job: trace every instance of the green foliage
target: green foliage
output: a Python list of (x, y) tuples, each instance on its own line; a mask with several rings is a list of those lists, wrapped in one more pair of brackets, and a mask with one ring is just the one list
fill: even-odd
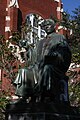
[(77, 9), (76, 7), (74, 11), (73, 10), (74, 15), (72, 17), (72, 25), (73, 33), (76, 37), (80, 37), (80, 5)]
[[(7, 78), (9, 80), (13, 81), (15, 77), (16, 73), (15, 71), (14, 73), (14, 66), (13, 65), (16, 60), (16, 59), (12, 53), (11, 50), (12, 49), (8, 47), (10, 42), (5, 40), (4, 36), (2, 35), (0, 35), (0, 69), (4, 70), (5, 72), (6, 73), (2, 75)], [(4, 116), (1, 112), (3, 111), (4, 112), (6, 104), (9, 102), (9, 99), (6, 98), (8, 97), (8, 98), (10, 97), (11, 99), (10, 90), (5, 91), (1, 90), (1, 88), (0, 89), (1, 91), (0, 92), (0, 119), (3, 120), (4, 120)], [(0, 79), (0, 87), (1, 85), (2, 83)]]
[(62, 26), (67, 28), (68, 30), (70, 27), (70, 14), (69, 13), (64, 11), (62, 14), (62, 18), (61, 23)]
[(72, 62), (77, 63), (75, 64), (80, 64), (80, 49), (78, 48), (78, 44), (77, 46), (75, 45), (71, 47), (72, 49), (71, 48), (72, 52)]
[(6, 42), (6, 41), (3, 36), (0, 36), (1, 40), (0, 38), (0, 68), (4, 70), (5, 72), (5, 76), (6, 74), (5, 78), (6, 77), (9, 79), (13, 80), (15, 76), (13, 73), (13, 67), (12, 69), (13, 66), (12, 65), (15, 61), (16, 59), (12, 53), (11, 50), (12, 49), (8, 47), (9, 45), (9, 41)]
[(72, 30), (72, 34), (69, 39), (70, 43), (71, 43), (72, 57), (72, 62), (74, 62), (80, 64), (80, 5), (77, 9), (76, 7), (75, 10), (73, 12), (73, 16), (71, 16), (70, 24), (71, 22), (70, 26)]
[(77, 33), (73, 34), (74, 35), (70, 36), (69, 40), (71, 45), (72, 57), (72, 62), (77, 63), (75, 64), (80, 64), (80, 36), (79, 38), (80, 34), (78, 37), (76, 34)]
[(0, 94), (0, 108), (4, 110), (6, 106), (6, 105), (9, 101), (10, 100), (5, 97), (9, 96), (7, 92), (6, 94), (3, 90)]
[[(69, 98), (71, 105), (76, 106), (80, 106), (80, 68), (76, 69), (76, 66), (75, 69), (71, 67), (72, 68), (68, 70), (67, 74), (69, 77), (68, 89), (69, 91)], [(76, 65), (76, 64), (75, 63), (75, 65)]]
[(1, 91), (0, 94), (0, 120), (5, 120), (5, 117), (3, 113), (5, 112), (5, 110), (6, 104), (10, 102), (9, 98), (8, 100), (7, 97), (8, 95), (8, 99), (10, 95), (7, 93), (3, 91)]
[[(68, 21), (70, 22), (70, 24), (69, 28), (72, 29), (72, 34), (69, 38), (69, 43), (71, 48), (72, 54), (72, 63), (76, 63), (74, 64), (76, 65), (80, 64), (80, 5), (77, 9), (76, 7), (75, 10), (73, 12), (73, 17), (72, 15)], [(80, 106), (80, 79), (79, 81), (80, 72), (79, 74), (76, 70), (76, 66), (75, 68), (75, 72), (73, 68), (72, 67), (70, 71), (67, 72), (69, 72), (68, 74), (70, 75), (68, 75), (70, 79), (69, 82), (69, 91), (70, 101), (72, 105), (76, 106)], [(65, 22), (63, 22), (66, 26), (67, 28), (67, 26), (66, 22), (67, 23), (67, 19), (70, 17), (67, 16), (62, 16), (64, 17), (63, 19)], [(78, 69), (80, 69), (79, 67)]]
[(10, 41), (11, 42), (18, 45), (19, 44), (19, 40), (21, 40), (21, 34), (18, 32), (12, 32), (12, 37), (9, 39)]
[(79, 81), (77, 82), (78, 81), (74, 82), (69, 81), (69, 97), (71, 105), (78, 106), (80, 106), (80, 82)]

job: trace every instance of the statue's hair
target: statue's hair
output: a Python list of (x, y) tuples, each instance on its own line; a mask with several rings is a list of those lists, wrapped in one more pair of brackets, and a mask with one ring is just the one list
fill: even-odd
[(55, 25), (55, 21), (51, 19), (45, 19), (46, 22), (51, 22), (49, 23)]
[(46, 23), (50, 22), (48, 23), (51, 24), (54, 28), (56, 24), (54, 20), (50, 19), (45, 19), (42, 23), (41, 27), (42, 25), (42, 27), (46, 25)]

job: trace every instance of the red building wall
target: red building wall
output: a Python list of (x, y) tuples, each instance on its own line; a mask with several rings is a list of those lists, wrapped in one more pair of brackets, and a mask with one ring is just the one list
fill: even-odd
[(22, 16), (24, 21), (26, 14), (32, 13), (36, 13), (40, 15), (44, 18), (48, 18), (52, 15), (57, 16), (56, 13), (55, 8), (55, 4), (53, 0), (25, 0), (21, 1), (19, 0), (19, 5), (20, 9), (22, 12)]
[[(61, 2), (61, 0), (17, 0), (18, 2), (18, 7), (15, 5), (14, 5), (10, 7), (9, 8), (10, 1), (13, 1), (11, 0), (0, 0), (0, 12), (1, 10), (0, 15), (0, 34), (6, 35), (5, 36), (7, 40), (11, 34), (11, 31), (15, 31), (20, 30), (20, 27), (25, 20), (26, 16), (27, 15), (31, 13), (39, 14), (41, 16), (45, 19), (46, 18), (55, 17), (59, 19), (60, 21), (62, 17), (61, 10), (63, 6)], [(64, 33), (62, 29), (61, 32), (62, 35)], [(7, 29), (6, 29), (7, 27), (11, 27)]]
[(44, 19), (47, 18), (54, 17), (60, 19), (61, 19), (61, 0), (17, 0), (18, 7), (16, 4), (16, 2), (11, 6), (9, 6), (11, 1), (14, 1), (12, 0), (2, 0), (0, 4), (0, 10), (3, 12), (0, 12), (0, 20), (1, 18), (0, 25), (1, 29), (0, 30), (0, 34), (4, 34), (5, 32), (5, 36), (7, 40), (12, 30), (13, 31), (20, 30), (20, 28), (21, 24), (25, 21), (26, 15), (30, 14), (31, 13), (38, 14), (44, 18)]
[(4, 34), (5, 32), (5, 21), (6, 11), (6, 7), (7, 1), (5, 0), (0, 0), (0, 35)]

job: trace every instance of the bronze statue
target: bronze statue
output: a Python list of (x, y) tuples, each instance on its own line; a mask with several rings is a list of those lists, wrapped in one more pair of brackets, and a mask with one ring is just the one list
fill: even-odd
[(38, 84), (36, 86), (37, 91), (41, 96), (41, 100), (44, 100), (45, 98), (49, 99), (48, 98), (53, 101), (68, 101), (68, 78), (65, 74), (67, 71), (71, 62), (71, 52), (68, 44), (66, 38), (62, 35), (56, 33), (55, 30), (55, 23), (54, 21), (50, 19), (46, 19), (42, 24), (43, 29), (45, 30), (47, 34), (46, 38), (45, 38), (38, 43), (37, 51), (38, 63), (39, 63), (38, 68), (39, 73), (38, 76)]
[(37, 65), (35, 63), (36, 56), (34, 51), (36, 50), (33, 49), (33, 45), (32, 44), (28, 44), (27, 40), (20, 40), (19, 42), (19, 46), (25, 48), (26, 51), (23, 55), (25, 60), (27, 64), (26, 67), (19, 69), (18, 72), (17, 76), (13, 84), (14, 85), (16, 89), (15, 92), (15, 96), (16, 94), (19, 98), (18, 102), (17, 100), (16, 103), (25, 102), (26, 102), (26, 98), (27, 100), (30, 96), (32, 101), (34, 93), (34, 87), (37, 81), (37, 75), (36, 77), (37, 73), (35, 76), (35, 73), (37, 69)]
[(38, 101), (45, 101), (47, 100), (55, 102), (58, 101), (68, 101), (68, 78), (65, 73), (66, 73), (68, 69), (71, 62), (71, 52), (68, 44), (66, 38), (62, 35), (56, 33), (55, 30), (55, 24), (54, 20), (50, 19), (46, 19), (41, 25), (42, 28), (46, 31), (47, 35), (44, 39), (38, 42), (37, 47), (37, 58), (36, 63), (29, 67), (30, 68), (22, 69), (20, 70), (16, 79), (14, 82), (16, 86), (16, 93), (19, 97), (20, 96), (25, 99), (30, 96), (32, 97), (32, 96), (40, 98)]

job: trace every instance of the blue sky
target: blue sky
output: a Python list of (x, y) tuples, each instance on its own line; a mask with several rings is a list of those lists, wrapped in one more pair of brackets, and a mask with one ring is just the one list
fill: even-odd
[(72, 11), (76, 9), (74, 8), (78, 8), (79, 5), (80, 7), (80, 0), (62, 0), (63, 6), (64, 11), (68, 11), (68, 13), (72, 15), (73, 14)]

